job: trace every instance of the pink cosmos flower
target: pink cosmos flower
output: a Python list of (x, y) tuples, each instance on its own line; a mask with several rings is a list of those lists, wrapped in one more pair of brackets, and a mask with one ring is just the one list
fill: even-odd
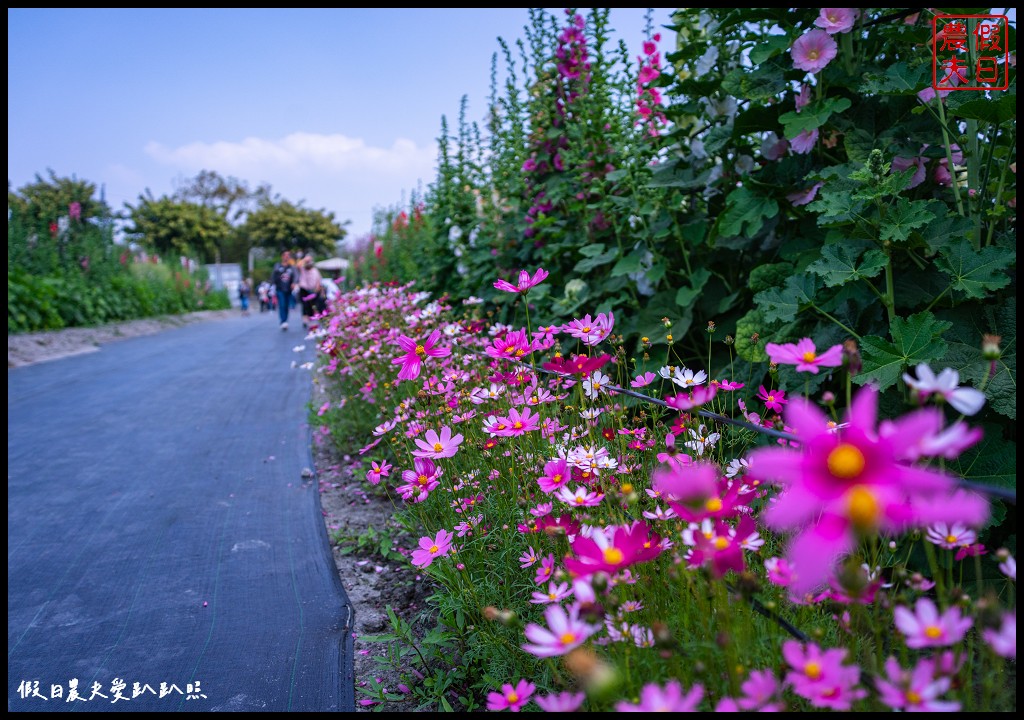
[(552, 577), (556, 566), (554, 554), (550, 552), (547, 556), (541, 559), (541, 564), (537, 569), (535, 575), (535, 584), (541, 585)]
[(719, 382), (719, 386), (721, 390), (731, 392), (745, 387), (745, 383), (741, 383), (733, 381), (727, 379)]
[(974, 415), (981, 409), (986, 399), (984, 393), (974, 388), (959, 386), (959, 372), (952, 368), (945, 368), (936, 376), (926, 363), (921, 363), (916, 366), (916, 378), (907, 373), (903, 373), (903, 378), (907, 385), (916, 391), (919, 400), (924, 401), (933, 394), (940, 397), (957, 411), (965, 415)]
[(803, 130), (790, 141), (792, 150), (794, 154), (807, 154), (813, 150), (819, 137), (819, 129)]
[(662, 496), (677, 515), (688, 522), (699, 522), (705, 518), (722, 518), (734, 514), (739, 487), (738, 483), (722, 492), (718, 482), (720, 475), (718, 467), (705, 461), (684, 465), (673, 465), (655, 470), (652, 475), (652, 488)]
[(547, 628), (532, 622), (525, 627), (525, 636), (530, 642), (522, 645), (522, 650), (541, 658), (563, 655), (582, 644), (601, 628), (580, 619), (580, 607), (578, 603), (572, 603), (567, 611), (558, 605), (550, 605), (544, 613), (547, 623)]
[(1016, 631), (1015, 612), (1008, 612), (1003, 615), (999, 630), (987, 629), (983, 631), (982, 636), (996, 654), (1005, 658), (1016, 659)]
[(563, 326), (563, 330), (578, 339), (586, 345), (591, 346), (596, 345), (605, 339), (610, 334), (614, 324), (614, 317), (612, 312), (606, 314), (602, 313), (598, 314), (596, 318), (592, 318), (588, 313), (583, 319), (575, 319)]
[(744, 695), (737, 699), (725, 698), (716, 707), (716, 712), (737, 712), (741, 710), (765, 712), (780, 712), (785, 709), (780, 697), (781, 688), (778, 680), (770, 670), (753, 670), (740, 687)]
[(550, 275), (544, 268), (538, 268), (532, 277), (527, 270), (520, 270), (518, 278), (518, 285), (513, 285), (507, 281), (500, 279), (494, 282), (494, 287), (499, 290), (514, 293), (526, 293), (532, 288), (539, 284)]
[(803, 647), (799, 641), (792, 640), (783, 643), (783, 656), (791, 668), (785, 678), (785, 683), (791, 687), (796, 694), (808, 700), (813, 706), (841, 710), (849, 710), (853, 701), (866, 697), (866, 690), (856, 687), (860, 677), (859, 667), (842, 665), (848, 653), (847, 649), (830, 649), (823, 651), (813, 642)]
[(962, 523), (955, 523), (949, 524), (941, 522), (932, 525), (927, 528), (926, 536), (927, 540), (946, 549), (953, 549), (972, 544), (977, 540), (977, 533)]
[(427, 535), (419, 540), (419, 548), (413, 551), (411, 558), (412, 565), (422, 568), (427, 568), (436, 558), (448, 555), (454, 535), (442, 528), (433, 539)]
[(630, 382), (631, 387), (636, 388), (645, 387), (655, 380), (657, 376), (652, 372), (646, 372), (641, 375), (636, 376), (635, 379)]
[(451, 428), (443, 426), (440, 435), (432, 429), (427, 431), (424, 440), (416, 438), (415, 442), (420, 450), (411, 452), (414, 457), (437, 459), (454, 456), (463, 440), (463, 434), (452, 434)]
[(580, 486), (574, 491), (566, 487), (561, 488), (555, 495), (561, 501), (573, 507), (594, 507), (600, 505), (604, 499), (604, 495), (600, 492), (588, 490), (586, 487)]
[(516, 408), (511, 408), (507, 418), (508, 424), (508, 428), (506, 432), (507, 436), (519, 436), (523, 435), (527, 432), (540, 429), (540, 416), (532, 413), (529, 407), (525, 407), (521, 414)]
[(806, 205), (815, 200), (819, 189), (823, 186), (824, 182), (817, 182), (808, 189), (787, 194), (787, 198), (795, 208)]
[(612, 526), (595, 528), (589, 537), (577, 536), (570, 544), (572, 551), (576, 554), (576, 558), (566, 557), (565, 562), (566, 569), (579, 576), (586, 577), (598, 572), (616, 573), (634, 564), (650, 560), (662, 552), (660, 535), (651, 532), (649, 527), (644, 523), (638, 521), (629, 526)]
[(902, 710), (910, 712), (954, 712), (960, 710), (960, 704), (956, 702), (938, 700), (940, 696), (950, 689), (951, 681), (949, 677), (936, 676), (935, 662), (929, 658), (920, 659), (912, 671), (903, 671), (895, 657), (889, 657), (885, 664), (886, 678), (876, 678), (875, 683), (880, 695), (880, 700), (894, 710)]
[(692, 533), (696, 544), (690, 556), (690, 567), (707, 566), (715, 577), (721, 577), (731, 570), (739, 573), (744, 571), (743, 545), (740, 539), (749, 536), (756, 536), (754, 521), (749, 515), (743, 515), (735, 530), (722, 521), (713, 521), (710, 532)]
[(531, 546), (528, 551), (523, 553), (519, 559), (520, 563), (520, 567), (524, 569), (535, 564), (539, 559), (535, 549)]
[(792, 582), (794, 575), (792, 568), (784, 558), (773, 557), (765, 559), (764, 563), (768, 578), (770, 582), (781, 587), (788, 587)]
[(836, 42), (826, 31), (817, 28), (811, 30), (796, 40), (791, 48), (791, 53), (795, 68), (809, 72), (816, 73), (828, 65), (838, 54), (838, 47)]
[(538, 478), (538, 483), (542, 491), (549, 494), (564, 486), (571, 477), (571, 472), (567, 462), (563, 457), (546, 463), (544, 469), (544, 474)]
[(557, 584), (550, 581), (547, 592), (534, 591), (530, 602), (534, 604), (547, 604), (560, 602), (574, 593), (567, 582)]
[(533, 699), (541, 709), (547, 712), (573, 712), (579, 709), (582, 705), (585, 699), (585, 693), (581, 692), (561, 692), (561, 693), (545, 696), (538, 696)]
[(767, 343), (765, 349), (771, 361), (778, 364), (795, 364), (797, 372), (809, 372), (817, 375), (819, 367), (836, 367), (842, 365), (842, 345), (833, 346), (819, 356), (813, 341), (809, 338), (804, 338), (794, 344), (790, 343), (781, 345), (773, 343)]
[(914, 612), (903, 606), (896, 607), (894, 611), (895, 626), (906, 636), (907, 646), (911, 648), (944, 647), (953, 645), (961, 640), (973, 623), (971, 617), (962, 617), (960, 610), (954, 606), (940, 614), (934, 602), (928, 598), (919, 598), (916, 603)]
[(778, 482), (784, 491), (764, 514), (765, 523), (777, 529), (798, 531), (788, 548), (788, 558), (799, 574), (792, 587), (798, 596), (825, 582), (840, 557), (852, 550), (859, 536), (880, 531), (901, 532), (911, 525), (945, 521), (980, 525), (988, 516), (988, 504), (982, 497), (956, 490), (951, 478), (936, 470), (899, 463), (901, 448), (914, 440), (906, 431), (882, 437), (875, 430), (878, 390), (868, 385), (856, 395), (848, 412), (849, 427), (838, 433), (828, 430), (825, 414), (806, 400), (794, 400), (786, 410), (786, 419), (802, 442), (800, 451), (780, 447), (756, 449), (751, 455), (747, 478)]
[(858, 8), (822, 8), (819, 17), (815, 19), (814, 23), (817, 27), (821, 28), (830, 35), (841, 33), (847, 33), (851, 31), (859, 14)]
[(765, 404), (766, 408), (780, 412), (782, 411), (782, 405), (789, 403), (785, 398), (785, 391), (781, 390), (777, 390), (767, 391), (762, 384), (759, 388), (758, 396)]
[(451, 354), (450, 348), (435, 347), (441, 338), (441, 330), (434, 330), (425, 342), (420, 344), (415, 340), (404, 335), (400, 336), (397, 342), (399, 346), (406, 354), (401, 357), (391, 360), (392, 364), (403, 365), (398, 374), (399, 380), (412, 380), (417, 378), (420, 374), (423, 357), (445, 357)]
[(371, 462), (372, 468), (366, 474), (367, 481), (374, 485), (379, 484), (383, 478), (388, 476), (393, 466), (385, 460), (379, 464), (375, 461)]
[(500, 692), (489, 692), (487, 699), (487, 709), (491, 711), (499, 711), (507, 709), (513, 712), (518, 712), (529, 700), (536, 688), (534, 684), (521, 679), (514, 686), (507, 683), (503, 684)]
[[(1000, 553), (1005, 553), (1005, 558), (998, 566), (1000, 571), (1008, 578), (1014, 581), (1016, 580), (1016, 564), (1014, 556), (1010, 555), (1004, 548)], [(1004, 557), (1002, 554), (997, 553), (1000, 557)]]
[(615, 708), (616, 712), (695, 712), (704, 694), (704, 689), (702, 685), (696, 683), (685, 695), (679, 680), (671, 680), (662, 687), (654, 683), (647, 684), (642, 688), (638, 705), (624, 701), (616, 702)]
[(709, 385), (707, 386), (696, 386), (692, 391), (665, 397), (666, 404), (675, 409), (684, 412), (694, 408), (699, 407), (711, 401), (717, 394), (717, 385)]
[(533, 345), (524, 329), (505, 333), (501, 336), (495, 338), (485, 351), (490, 356), (497, 359), (519, 359), (531, 352)]

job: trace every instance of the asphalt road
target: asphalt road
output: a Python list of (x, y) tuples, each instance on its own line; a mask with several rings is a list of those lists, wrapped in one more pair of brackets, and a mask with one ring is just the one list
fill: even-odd
[[(100, 351), (8, 371), (8, 709), (16, 711), (353, 711), (351, 609), (335, 569), (321, 515), (315, 480), (302, 475), (312, 464), (307, 420), (311, 372), (290, 366), (313, 359), (313, 343), (305, 342), (297, 315), (289, 332), (279, 331), (275, 313), (201, 323), (103, 346)], [(83, 699), (69, 700), (73, 687)]]

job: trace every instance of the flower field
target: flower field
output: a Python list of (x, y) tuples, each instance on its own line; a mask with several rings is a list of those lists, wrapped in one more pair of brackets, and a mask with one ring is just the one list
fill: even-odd
[[(1015, 28), (1005, 25), (1007, 89), (973, 92), (931, 83), (933, 18), (922, 13), (845, 9), (677, 11), (671, 27), (650, 33), (638, 58), (608, 47), (609, 12), (555, 16), (532, 10), (529, 43), (503, 48), (506, 81), (495, 80), (487, 133), (462, 117), (454, 138), (443, 128), (437, 181), (407, 207), (381, 214), (378, 232), (356, 251), (349, 286), (319, 321), (317, 370), (330, 399), (312, 418), (342, 453), (358, 456), (368, 485), (393, 499), (397, 515), (419, 542), (397, 551), (441, 588), (423, 618), (392, 618), (393, 631), (378, 638), (405, 675), (401, 687), (362, 687), (363, 705), (402, 700), (411, 709), (606, 711), (1015, 710), (1015, 98)], [(434, 628), (414, 639), (412, 623)]]

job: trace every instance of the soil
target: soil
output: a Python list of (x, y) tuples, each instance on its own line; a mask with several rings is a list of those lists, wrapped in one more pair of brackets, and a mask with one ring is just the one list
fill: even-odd
[[(408, 712), (414, 709), (412, 697), (404, 697), (399, 674), (390, 664), (377, 661), (405, 646), (398, 643), (373, 643), (366, 640), (368, 636), (391, 632), (386, 608), (391, 607), (397, 616), (415, 625), (415, 619), (426, 606), (426, 598), (433, 592), (426, 580), (422, 580), (396, 549), (414, 547), (416, 539), (406, 535), (393, 519), (394, 509), (390, 501), (367, 484), (359, 463), (333, 449), (329, 443), (314, 441), (312, 452), (320, 492), (321, 508), (340, 578), (355, 612), (354, 667), (356, 711)], [(75, 328), (8, 336), (8, 364), (10, 369), (98, 350), (101, 345), (128, 338), (149, 335), (188, 324), (237, 317), (239, 310), (233, 309), (123, 322), (92, 328)], [(373, 689), (377, 684), (399, 700), (374, 701), (360, 689)], [(315, 382), (313, 407), (319, 405), (317, 398), (323, 389)], [(381, 547), (384, 537), (393, 538), (391, 549)]]

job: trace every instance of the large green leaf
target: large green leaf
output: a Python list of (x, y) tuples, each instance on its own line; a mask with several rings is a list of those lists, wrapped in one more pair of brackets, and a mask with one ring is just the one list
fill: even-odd
[(718, 221), (718, 230), (719, 234), (726, 237), (739, 236), (752, 237), (761, 229), (765, 220), (775, 217), (778, 212), (778, 203), (772, 198), (756, 194), (749, 188), (745, 186), (732, 191), (726, 201), (726, 211), (720, 217)]
[(574, 268), (574, 272), (581, 273), (588, 272), (596, 268), (609, 263), (619, 257), (619, 250), (613, 249), (594, 256), (585, 258), (579, 261)]
[(611, 276), (614, 277), (631, 274), (641, 269), (644, 257), (646, 253), (646, 248), (642, 248), (633, 251), (629, 254), (619, 260), (612, 269)]
[(797, 314), (807, 306), (811, 304), (818, 287), (818, 282), (815, 276), (807, 274), (801, 274), (788, 277), (782, 288), (771, 288), (756, 294), (754, 300), (767, 322), (788, 322), (794, 320)]
[(929, 201), (908, 201), (905, 197), (900, 197), (895, 206), (891, 207), (885, 215), (881, 223), (880, 236), (883, 241), (904, 242), (908, 240), (910, 234), (913, 230), (924, 226), (936, 217), (929, 207)]
[(737, 354), (740, 358), (756, 363), (767, 363), (769, 359), (764, 347), (765, 343), (762, 337), (756, 344), (750, 339), (756, 332), (763, 337), (768, 324), (764, 319), (762, 311), (754, 308), (737, 321), (736, 333), (734, 346)]
[(889, 66), (884, 73), (868, 75), (860, 87), (860, 91), (865, 94), (896, 94), (905, 95), (913, 94), (923, 89), (930, 81), (930, 69), (928, 64), (919, 63), (912, 66), (905, 62), (898, 62)]
[(854, 280), (867, 279), (877, 276), (885, 267), (888, 261), (884, 253), (865, 244), (850, 243), (827, 245), (822, 249), (822, 259), (808, 266), (807, 270), (821, 276), (826, 287), (834, 287), (843, 285)]
[(974, 119), (999, 124), (1014, 120), (1016, 116), (1016, 93), (1002, 92), (993, 93), (994, 97), (979, 96), (975, 93), (960, 92), (951, 94), (947, 101), (947, 107), (950, 114), (963, 119)]
[(931, 312), (925, 311), (905, 319), (897, 317), (890, 323), (891, 342), (877, 336), (866, 336), (861, 339), (861, 352), (863, 360), (863, 370), (853, 379), (859, 384), (874, 382), (883, 390), (895, 384), (906, 367), (923, 362), (929, 363), (943, 356), (947, 349), (947, 344), (940, 336), (951, 326), (951, 322), (938, 320)]
[(794, 111), (785, 113), (778, 120), (783, 124), (785, 137), (791, 140), (802, 132), (816, 129), (825, 124), (833, 113), (840, 113), (851, 107), (852, 103), (848, 98), (829, 97), (812, 102), (798, 112)]
[(935, 266), (950, 276), (953, 290), (962, 293), (969, 298), (984, 298), (988, 292), (1005, 287), (1011, 280), (1005, 270), (1016, 262), (1015, 249), (991, 245), (976, 252), (966, 239), (956, 245), (945, 248), (935, 262)]
[(704, 268), (699, 268), (689, 276), (690, 285), (679, 288), (675, 299), (678, 306), (685, 307), (689, 307), (700, 294), (711, 275), (710, 271)]
[[(952, 368), (958, 371), (962, 382), (984, 389), (988, 406), (996, 412), (1016, 420), (1016, 298), (1009, 298), (994, 308), (989, 304), (982, 308), (964, 306), (944, 315), (954, 323), (946, 337), (949, 341), (949, 349), (939, 366)], [(1000, 336), (1001, 357), (993, 363), (982, 356), (981, 347), (982, 336), (987, 334)]]
[(792, 43), (788, 35), (764, 35), (758, 45), (751, 49), (749, 55), (750, 59), (753, 64), (758, 65), (771, 57), (789, 49)]

